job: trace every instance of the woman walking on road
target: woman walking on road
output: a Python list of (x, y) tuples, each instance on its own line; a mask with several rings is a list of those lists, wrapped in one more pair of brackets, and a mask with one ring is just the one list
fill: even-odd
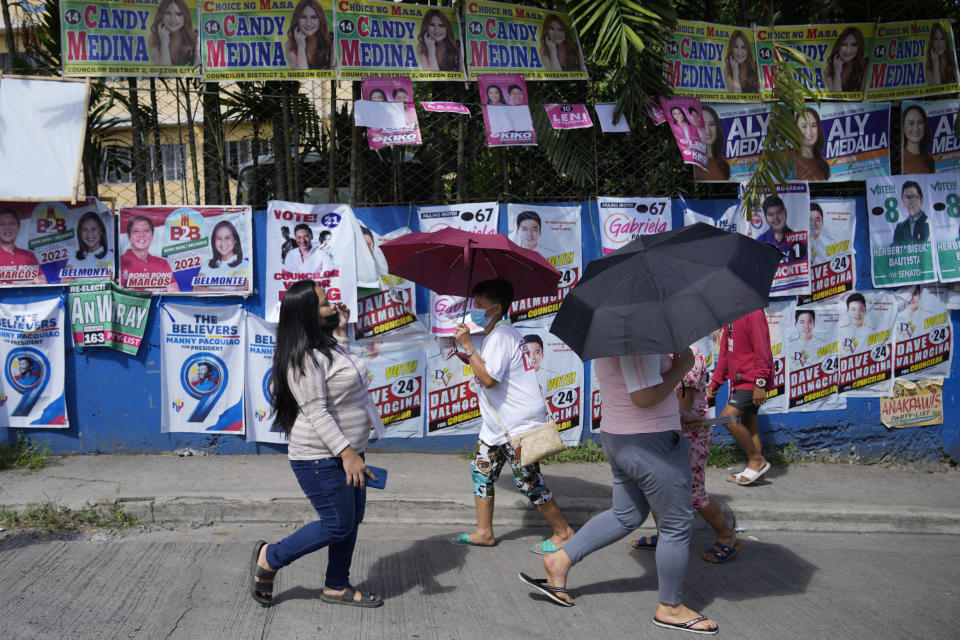
[(461, 533), (451, 539), (451, 543), (492, 547), (496, 542), (493, 530), (494, 486), (505, 463), (509, 464), (513, 472), (514, 483), (553, 528), (553, 536), (532, 546), (530, 550), (540, 554), (553, 552), (562, 547), (573, 534), (545, 483), (538, 463), (520, 467), (518, 453), (511, 445), (503, 431), (515, 436), (548, 421), (545, 404), (535, 369), (535, 364), (520, 334), (506, 318), (513, 300), (513, 287), (508, 281), (496, 279), (479, 282), (472, 291), (474, 308), (471, 312), (471, 320), (484, 329), (482, 345), (479, 350), (474, 348), (469, 328), (461, 323), (454, 335), (475, 373), (480, 410), (483, 418), (472, 469), (478, 525), (473, 533)]
[(272, 373), (273, 401), (275, 424), (283, 429), (289, 439), (288, 455), (295, 477), (320, 517), (277, 543), (257, 542), (253, 552), (250, 587), (253, 598), (264, 606), (272, 604), (273, 581), (277, 570), (309, 553), (328, 546), (328, 560), (321, 600), (329, 603), (376, 608), (384, 603), (380, 595), (358, 591), (348, 580), (359, 525), (364, 515), (366, 477), (377, 479), (364, 462), (364, 452), (369, 438), (370, 424), (366, 386), (367, 370), (362, 360), (351, 355), (346, 347), (346, 326), (350, 312), (344, 305), (331, 303), (322, 288), (311, 280), (302, 280), (291, 286), (284, 296), (281, 305)]

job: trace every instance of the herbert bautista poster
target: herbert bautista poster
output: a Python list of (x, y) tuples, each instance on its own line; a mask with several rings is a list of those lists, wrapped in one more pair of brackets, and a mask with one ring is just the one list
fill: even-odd
[(243, 311), (241, 305), (217, 306), (197, 306), (165, 303), (160, 306), (161, 324), (162, 431), (201, 433), (211, 432), (244, 433), (243, 406), (245, 349)]
[(68, 427), (64, 395), (64, 319), (63, 300), (60, 296), (27, 304), (0, 304), (0, 356), (4, 364), (4, 372), (0, 382), (0, 427), (30, 427), (63, 428)]

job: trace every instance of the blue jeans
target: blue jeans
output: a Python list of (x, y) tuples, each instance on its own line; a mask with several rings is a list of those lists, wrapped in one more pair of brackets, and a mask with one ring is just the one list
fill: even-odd
[(324, 585), (334, 591), (349, 587), (349, 574), (359, 525), (364, 515), (366, 490), (358, 487), (348, 486), (341, 457), (314, 460), (290, 460), (291, 466), (302, 489), (319, 516), (318, 520), (307, 524), (277, 543), (268, 545), (266, 553), (267, 564), (275, 570), (284, 567), (304, 555), (329, 546), (327, 567)]

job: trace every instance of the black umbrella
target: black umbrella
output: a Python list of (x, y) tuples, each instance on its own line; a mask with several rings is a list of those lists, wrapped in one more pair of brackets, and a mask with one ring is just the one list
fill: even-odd
[(782, 256), (777, 249), (737, 233), (725, 232), (702, 222), (689, 227), (640, 237), (614, 252), (590, 262), (581, 280), (566, 296), (549, 330), (562, 339), (584, 360), (610, 356), (679, 352), (724, 325), (767, 305), (772, 280)]

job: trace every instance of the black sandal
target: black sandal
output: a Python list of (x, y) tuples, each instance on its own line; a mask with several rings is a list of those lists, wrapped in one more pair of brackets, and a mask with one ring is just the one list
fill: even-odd
[[(339, 595), (330, 595), (325, 593), (321, 593), (320, 599), (326, 603), (369, 608), (373, 608), (381, 606), (384, 602), (382, 596), (372, 593), (365, 593), (354, 588), (348, 585), (345, 589), (343, 594)], [(355, 597), (358, 592), (362, 595), (360, 600), (355, 600)]]
[[(264, 541), (260, 540), (255, 543), (251, 564), (251, 579), (250, 586), (251, 594), (255, 601), (264, 606), (270, 606), (273, 602), (272, 594), (274, 585), (273, 580), (278, 571), (263, 569), (258, 563), (261, 549), (268, 544)], [(257, 578), (261, 579), (259, 582)]]

